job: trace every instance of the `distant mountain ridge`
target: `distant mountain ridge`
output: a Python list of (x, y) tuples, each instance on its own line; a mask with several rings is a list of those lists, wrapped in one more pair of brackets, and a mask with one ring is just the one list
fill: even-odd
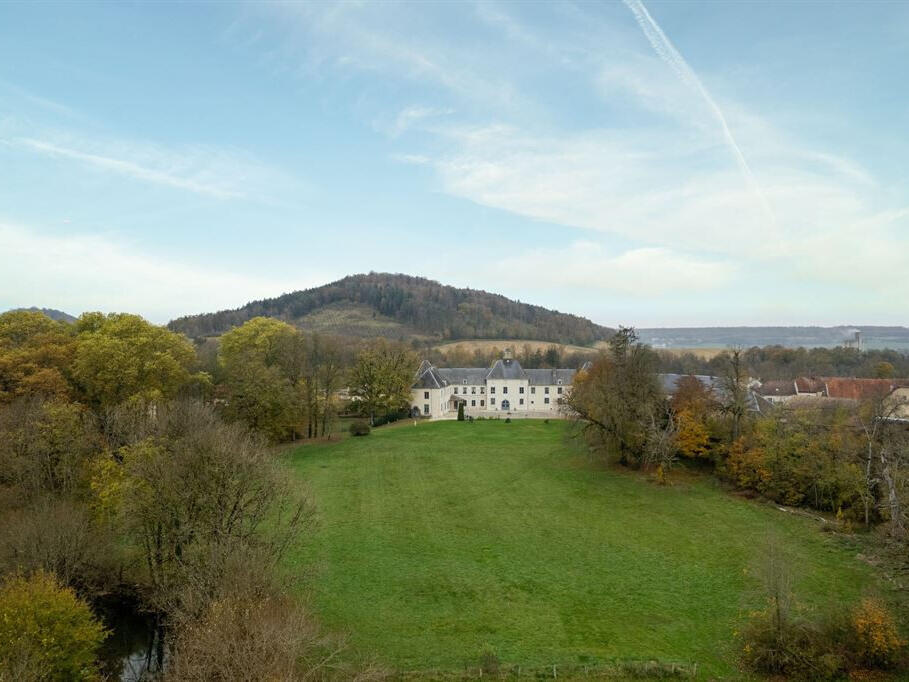
[(613, 330), (594, 323), (588, 319), (509, 299), (501, 295), (478, 290), (444, 285), (432, 280), (400, 274), (370, 273), (349, 276), (323, 286), (248, 303), (236, 309), (183, 317), (171, 321), (167, 327), (191, 337), (219, 335), (258, 315), (282, 319), (303, 329), (362, 337), (383, 336), (405, 340), (510, 339), (521, 338), (587, 346), (612, 336)]
[(658, 348), (698, 348), (739, 346), (743, 347), (777, 345), (788, 347), (833, 347), (843, 345), (848, 340), (854, 339), (855, 332), (861, 332), (863, 348), (909, 350), (909, 328), (901, 326), (839, 325), (830, 327), (810, 326), (700, 327), (678, 328), (640, 328), (636, 330), (642, 341)]
[(28, 308), (19, 308), (11, 309), (11, 312), (19, 311), (40, 312), (53, 319), (71, 324), (77, 321), (77, 317), (71, 315), (65, 312), (59, 310), (47, 308), (40, 308), (33, 306)]

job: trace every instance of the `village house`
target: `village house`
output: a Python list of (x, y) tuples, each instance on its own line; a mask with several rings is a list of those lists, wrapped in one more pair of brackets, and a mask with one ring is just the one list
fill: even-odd
[(525, 369), (507, 350), (503, 357), (495, 362), (491, 368), (439, 368), (426, 361), (421, 364), (411, 391), (411, 412), (413, 416), (421, 416), (435, 419), (456, 416), (460, 404), (464, 405), (465, 414), (472, 416), (507, 414), (530, 417), (559, 416), (562, 401), (570, 390), (576, 373), (575, 369)]

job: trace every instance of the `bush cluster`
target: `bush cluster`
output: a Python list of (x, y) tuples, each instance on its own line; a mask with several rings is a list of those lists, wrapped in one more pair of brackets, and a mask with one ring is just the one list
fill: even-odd
[(767, 609), (753, 613), (741, 636), (743, 664), (752, 671), (769, 675), (784, 675), (791, 679), (833, 680), (861, 671), (891, 668), (896, 663), (905, 645), (899, 634), (893, 617), (885, 605), (877, 599), (866, 598), (851, 610), (843, 610), (827, 613), (815, 618), (797, 617), (781, 613), (772, 602)]
[(369, 435), (371, 428), (367, 422), (363, 421), (355, 421), (350, 424), (349, 431), (352, 436), (364, 436)]

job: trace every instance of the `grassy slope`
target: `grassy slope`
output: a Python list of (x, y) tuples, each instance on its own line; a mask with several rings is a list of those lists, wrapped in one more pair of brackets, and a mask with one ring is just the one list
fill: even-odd
[(451, 422), (399, 426), (334, 445), (301, 447), (290, 455), (292, 469), (309, 484), (321, 513), (321, 527), (313, 544), (293, 558), (294, 567), (315, 563), (319, 570), (313, 600), (327, 626), (349, 633), (355, 649), (400, 669), (455, 668), (476, 660), (485, 643), (491, 645), (503, 661), (525, 665), (577, 661), (581, 658), (646, 658), (696, 662), (706, 675), (733, 675), (732, 633), (745, 612), (761, 604), (747, 570), (757, 558), (771, 527), (793, 558), (799, 595), (810, 604), (830, 598), (854, 599), (871, 580), (869, 571), (810, 521), (727, 495), (706, 479), (661, 488), (635, 475), (596, 467), (564, 440), (565, 423), (486, 421), (472, 424)]

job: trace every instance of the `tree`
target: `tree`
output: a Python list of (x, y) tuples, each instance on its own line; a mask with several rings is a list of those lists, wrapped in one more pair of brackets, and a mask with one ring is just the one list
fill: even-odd
[(183, 388), (195, 380), (204, 381), (206, 377), (192, 374), (196, 361), (193, 345), (183, 336), (149, 323), (137, 315), (88, 313), (80, 317), (76, 324), (77, 339), (72, 371), (74, 381), (87, 400), (96, 407), (110, 407), (131, 399), (153, 400), (171, 399), (177, 396)]
[(418, 363), (416, 356), (407, 348), (381, 339), (373, 343), (358, 354), (350, 378), (350, 392), (363, 414), (369, 417), (371, 426), (375, 424), (375, 419), (378, 414), (386, 416), (395, 411), (406, 409), (410, 402), (410, 389)]
[(707, 457), (710, 453), (710, 431), (708, 421), (717, 408), (718, 403), (712, 391), (696, 377), (688, 375), (678, 380), (674, 394), (671, 401), (677, 427), (676, 441), (679, 452), (682, 456), (694, 459)]
[(874, 377), (883, 379), (890, 378), (894, 376), (895, 369), (892, 363), (886, 361), (882, 361), (874, 364), (873, 373)]
[(98, 462), (92, 484), (97, 512), (122, 534), (129, 550), (141, 561), (143, 586), (149, 605), (159, 613), (170, 614), (185, 608), (188, 600), (203, 601), (222, 577), (228, 560), (245, 551), (256, 550), (264, 567), (274, 565), (308, 516), (308, 503), (292, 491), (285, 476), (258, 437), (241, 424), (223, 424), (211, 408), (194, 401), (183, 401), (159, 408), (154, 416), (133, 406), (122, 406), (118, 421), (128, 427), (111, 435), (113, 444), (121, 446)]
[[(865, 509), (866, 526), (870, 521), (870, 507), (878, 502), (889, 517), (891, 535), (900, 538), (905, 537), (907, 528), (905, 497), (909, 492), (909, 481), (904, 470), (909, 459), (909, 433), (905, 424), (899, 417), (905, 404), (892, 398), (883, 389), (866, 398), (859, 407), (858, 419), (864, 437)], [(882, 496), (878, 492), (878, 488), (882, 488)]]
[(460, 402), (458, 403), (458, 407), (457, 420), (459, 421), (463, 421), (465, 420), (464, 411), (464, 402)]
[(0, 411), (0, 483), (15, 486), (22, 498), (28, 500), (45, 493), (60, 494), (71, 493), (87, 480), (87, 464), (100, 448), (101, 440), (95, 417), (87, 410), (78, 404), (40, 401), (37, 397), (19, 400)]
[(219, 363), (223, 369), (230, 394), (226, 412), (233, 418), (242, 420), (250, 427), (276, 440), (295, 435), (303, 418), (306, 384), (304, 379), (307, 369), (307, 350), (305, 338), (297, 329), (283, 322), (269, 318), (257, 317), (223, 335), (219, 351)]
[(721, 355), (722, 368), (720, 376), (721, 384), (723, 390), (721, 398), (721, 409), (728, 417), (730, 421), (730, 432), (731, 442), (735, 442), (742, 434), (742, 426), (747, 414), (748, 388), (748, 374), (744, 364), (743, 352), (741, 348), (734, 348)]
[(68, 377), (75, 345), (75, 334), (71, 326), (53, 320), (42, 313), (31, 311), (11, 311), (0, 315), (0, 404), (11, 401), (18, 397), (32, 396), (61, 399), (67, 399), (72, 392)]
[(52, 574), (39, 571), (28, 577), (16, 575), (7, 578), (0, 589), (0, 679), (80, 681), (100, 679), (97, 662), (97, 651), (107, 633), (86, 604), (77, 598), (71, 589), (61, 586)]
[(654, 369), (656, 360), (652, 350), (638, 341), (634, 329), (622, 327), (609, 342), (609, 351), (597, 358), (588, 371), (579, 373), (565, 403), (568, 410), (579, 419), (584, 433), (593, 440), (593, 445), (618, 456), (620, 463), (641, 465), (649, 430), (654, 419), (661, 418), (665, 408)]

